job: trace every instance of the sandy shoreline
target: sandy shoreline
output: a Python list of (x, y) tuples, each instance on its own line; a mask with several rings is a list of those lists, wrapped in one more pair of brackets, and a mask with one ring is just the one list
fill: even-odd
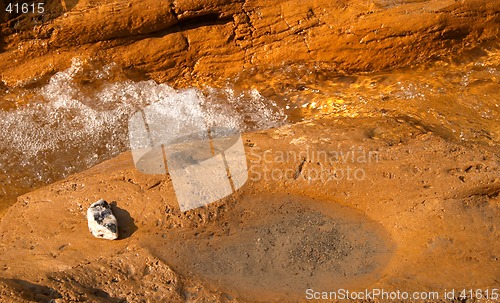
[[(462, 290), (492, 295), (500, 289), (500, 141), (498, 93), (500, 74), (500, 2), (487, 0), (309, 1), (215, 0), (185, 1), (130, 0), (119, 1), (45, 0), (43, 13), (7, 13), (4, 1), (0, 3), (0, 114), (1, 160), (0, 191), (6, 200), (42, 184), (50, 184), (19, 196), (16, 203), (0, 216), (0, 302), (307, 302), (309, 295), (341, 289), (363, 292), (370, 289), (431, 295), (425, 302), (457, 302), (445, 294)], [(135, 168), (128, 148), (130, 115), (166, 98), (174, 103), (184, 99), (170, 96), (174, 88), (195, 88), (211, 92), (205, 104), (220, 121), (234, 116), (262, 131), (242, 134), (248, 168), (248, 181), (233, 194), (214, 203), (183, 213), (179, 209), (170, 174), (144, 175)], [(118, 220), (120, 237), (117, 241), (96, 240), (87, 229), (86, 208), (101, 197), (111, 203)], [(292, 123), (281, 127), (262, 130), (283, 123)], [(188, 119), (193, 112), (174, 119)], [(362, 302), (380, 302), (377, 297)]]
[[(60, 298), (61, 302), (84, 299), (99, 302), (154, 300), (184, 301), (188, 298), (226, 302), (245, 302), (277, 300), (304, 300), (307, 287), (323, 289), (329, 285), (413, 291), (432, 290), (441, 291), (452, 288), (491, 288), (497, 286), (499, 268), (498, 255), (499, 211), (499, 157), (487, 148), (454, 144), (396, 120), (331, 118), (326, 117), (313, 123), (305, 122), (272, 130), (244, 135), (248, 164), (253, 171), (247, 184), (234, 195), (201, 209), (179, 213), (170, 179), (160, 175), (144, 175), (136, 171), (128, 153), (21, 197), (0, 222), (2, 283), (0, 294), (21, 302), (34, 298)], [(354, 147), (368, 151), (377, 151), (381, 159), (375, 163), (351, 162), (305, 162), (297, 179), (257, 180), (255, 172), (297, 170), (299, 162), (263, 162), (252, 149), (300, 153), (306, 149), (330, 152), (348, 151)], [(84, 212), (90, 204), (101, 197), (116, 202), (123, 239), (115, 242), (94, 239), (87, 230)], [(312, 178), (311, 172), (318, 167), (325, 171), (348, 166), (365, 171), (364, 180), (333, 180)], [(300, 263), (289, 262), (294, 249), (308, 247), (318, 255), (296, 255)], [(319, 256), (345, 254), (338, 263), (322, 260)], [(261, 265), (268, 280), (260, 280), (258, 275), (250, 274)], [(345, 277), (340, 284), (328, 284), (337, 281), (334, 268)], [(322, 233), (312, 232), (323, 228), (332, 241), (321, 240)], [(369, 132), (383, 125), (386, 134)], [(276, 267), (262, 265), (273, 259)], [(330, 248), (324, 243), (339, 243)], [(363, 245), (355, 246), (364, 236)], [(322, 273), (322, 265), (330, 269)], [(275, 197), (271, 204), (265, 201)]]

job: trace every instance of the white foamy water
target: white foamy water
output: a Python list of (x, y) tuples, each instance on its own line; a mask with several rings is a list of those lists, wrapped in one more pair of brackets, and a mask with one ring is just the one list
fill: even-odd
[(49, 183), (92, 166), (121, 152), (129, 149), (127, 125), (130, 117), (139, 110), (149, 105), (160, 102), (168, 105), (163, 110), (171, 111), (173, 116), (180, 120), (189, 120), (191, 116), (201, 114), (187, 111), (181, 111), (178, 103), (196, 92), (201, 103), (198, 109), (202, 108), (207, 125), (216, 125), (222, 123), (226, 127), (243, 132), (274, 127), (284, 123), (286, 116), (273, 101), (262, 97), (256, 89), (238, 93), (231, 89), (206, 88), (202, 91), (193, 89), (176, 90), (165, 84), (158, 84), (153, 81), (139, 81), (123, 80), (118, 82), (109, 80), (118, 67), (111, 64), (97, 70), (87, 70), (82, 62), (75, 60), (70, 68), (51, 77), (48, 83), (38, 88), (20, 91), (23, 96), (31, 96), (26, 105), (7, 111), (0, 111), (0, 194), (5, 197), (14, 196), (40, 185)]

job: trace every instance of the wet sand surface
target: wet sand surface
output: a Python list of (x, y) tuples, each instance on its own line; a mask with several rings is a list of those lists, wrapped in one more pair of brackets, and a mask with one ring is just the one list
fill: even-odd
[(347, 207), (342, 207), (331, 201), (316, 201), (310, 198), (285, 194), (254, 194), (240, 197), (231, 205), (223, 205), (221, 209), (228, 208), (224, 215), (211, 220), (210, 216), (204, 219), (210, 221), (198, 228), (174, 230), (173, 233), (163, 234), (164, 240), (157, 236), (155, 240), (150, 240), (154, 245), (146, 245), (153, 253), (172, 266), (174, 270), (187, 276), (197, 276), (219, 289), (236, 293), (238, 297), (252, 301), (297, 300), (304, 297), (304, 287), (323, 289), (346, 287), (352, 289), (362, 289), (379, 279), (392, 254), (392, 246), (388, 235), (380, 224), (369, 220), (364, 216)]
[[(1, 221), (2, 295), (19, 299), (37, 297), (112, 302), (123, 300), (212, 300), (226, 302), (304, 301), (307, 287), (324, 292), (339, 287), (377, 287), (389, 290), (416, 291), (470, 287), (494, 288), (498, 280), (499, 187), (498, 156), (491, 148), (476, 145), (462, 146), (395, 120), (334, 118), (325, 118), (313, 123), (307, 121), (271, 130), (243, 135), (248, 158), (249, 180), (237, 193), (207, 207), (180, 213), (168, 175), (143, 175), (135, 169), (128, 153), (21, 197)], [(101, 197), (114, 202), (119, 214), (121, 240), (110, 242), (93, 238), (87, 230), (85, 215), (86, 207)], [(379, 160), (370, 162), (358, 158), (319, 158), (310, 151), (323, 151), (336, 155), (354, 150), (377, 151)], [(338, 173), (348, 166), (354, 170), (363, 168), (366, 179), (340, 179)], [(391, 130), (392, 137), (374, 136), (355, 126), (361, 122), (365, 128), (375, 129), (381, 125)], [(298, 154), (308, 150), (308, 159), (287, 157), (280, 161), (266, 161), (264, 155)], [(291, 178), (265, 179), (264, 171), (297, 171)], [(322, 179), (312, 175), (319, 166), (325, 173), (337, 168), (337, 177)], [(27, 282), (35, 284), (19, 294), (18, 290)], [(396, 138), (406, 143), (393, 143)]]
[[(0, 3), (0, 302), (306, 302), (308, 290), (328, 292), (344, 288), (352, 291), (377, 288), (389, 291), (437, 291), (439, 295), (425, 302), (455, 302), (459, 299), (444, 298), (444, 291), (467, 289), (483, 295), (500, 288), (500, 109), (499, 2), (486, 0), (388, 1), (306, 1), (216, 0), (183, 1), (117, 0), (45, 0), (45, 14), (6, 13), (5, 1)], [(207, 121), (241, 131), (248, 165), (248, 180), (236, 193), (203, 207), (181, 213), (170, 174), (146, 175), (134, 168), (129, 142), (129, 121), (133, 114), (161, 101), (171, 110), (196, 91), (202, 110), (176, 114), (176, 122), (203, 113)], [(86, 208), (100, 198), (109, 201), (118, 219), (120, 238), (116, 241), (95, 240), (87, 229)]]

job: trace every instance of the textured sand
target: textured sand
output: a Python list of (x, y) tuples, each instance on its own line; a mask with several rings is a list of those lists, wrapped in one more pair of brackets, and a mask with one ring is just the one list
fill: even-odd
[[(273, 130), (243, 135), (250, 171), (248, 182), (235, 194), (207, 207), (180, 214), (169, 175), (143, 175), (134, 169), (129, 152), (89, 170), (23, 196), (0, 222), (1, 241), (2, 299), (22, 302), (35, 298), (57, 298), (61, 301), (129, 302), (198, 300), (219, 302), (304, 301), (306, 288), (325, 291), (343, 287), (355, 290), (376, 287), (392, 290), (415, 291), (460, 288), (486, 289), (498, 286), (499, 259), (499, 158), (488, 147), (459, 145), (395, 120), (325, 118), (314, 123), (306, 122)], [(100, 197), (114, 202), (122, 237), (118, 242), (93, 238), (86, 228), (85, 209)], [(350, 151), (353, 147), (379, 153), (378, 162), (315, 160), (313, 151), (324, 151), (331, 154)], [(321, 180), (313, 178), (312, 172), (319, 167), (325, 171), (348, 167), (365, 171), (365, 180)], [(256, 180), (259, 172), (288, 169), (297, 173), (291, 178), (272, 180)], [(291, 154), (307, 150), (310, 158), (285, 161), (266, 161), (263, 155), (279, 155), (281, 151)], [(360, 131), (360, 123), (364, 129), (374, 130), (384, 124), (385, 133)]]

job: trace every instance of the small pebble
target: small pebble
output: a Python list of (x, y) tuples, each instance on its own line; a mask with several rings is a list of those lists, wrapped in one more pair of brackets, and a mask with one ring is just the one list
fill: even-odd
[(113, 214), (110, 206), (105, 200), (101, 199), (100, 200), (92, 204), (87, 211), (88, 226), (90, 231), (94, 237), (111, 240), (114, 240), (118, 238), (118, 226), (116, 218)]

